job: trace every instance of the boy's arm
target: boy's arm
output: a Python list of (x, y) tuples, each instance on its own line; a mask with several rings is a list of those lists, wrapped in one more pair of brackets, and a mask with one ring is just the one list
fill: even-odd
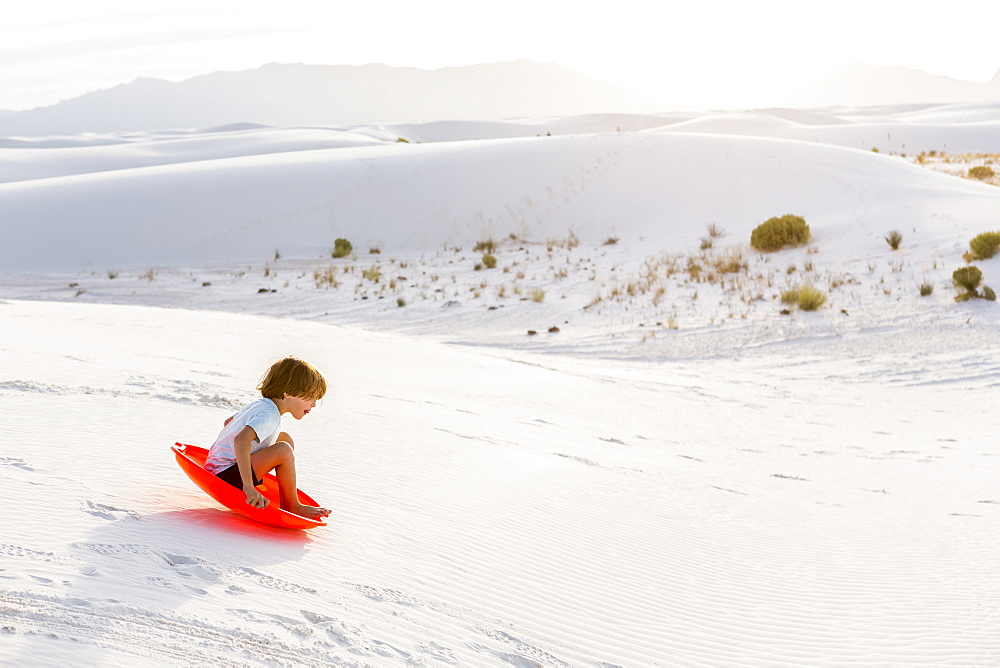
[(270, 502), (253, 485), (253, 473), (251, 457), (251, 444), (258, 436), (252, 427), (244, 426), (234, 439), (234, 449), (244, 491), (246, 495), (246, 503), (255, 507), (262, 508), (266, 507)]

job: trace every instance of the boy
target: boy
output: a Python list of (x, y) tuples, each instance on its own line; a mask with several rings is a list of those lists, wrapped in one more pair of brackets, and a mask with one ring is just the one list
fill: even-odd
[(262, 477), (274, 468), (279, 487), (280, 507), (284, 510), (308, 518), (317, 519), (330, 514), (328, 509), (301, 504), (298, 500), (293, 440), (287, 433), (280, 431), (282, 414), (290, 413), (296, 420), (301, 420), (327, 392), (327, 381), (317, 369), (305, 361), (290, 356), (271, 366), (258, 388), (263, 398), (248, 405), (224, 422), (224, 428), (210, 449), (205, 464), (206, 470), (246, 493), (246, 503), (259, 508), (267, 507), (269, 501), (254, 487), (262, 483)]

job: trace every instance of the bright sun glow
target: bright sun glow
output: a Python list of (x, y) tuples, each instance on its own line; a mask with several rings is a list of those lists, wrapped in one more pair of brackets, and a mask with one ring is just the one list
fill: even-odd
[(669, 105), (736, 106), (762, 104), (777, 99), (789, 86), (815, 79), (855, 60), (874, 65), (907, 67), (983, 83), (996, 73), (998, 62), (982, 55), (992, 38), (988, 3), (976, 0), (942, 10), (920, 9), (909, 3), (853, 0), (824, 8), (789, 1), (653, 4), (631, 0), (592, 8), (562, 0), (544, 3), (520, 0), (491, 4), (438, 0), (422, 3), (378, 0), (362, 3), (330, 3), (311, 0), (208, 4), (154, 0), (140, 4), (115, 0), (99, 0), (83, 4), (55, 0), (24, 4), (6, 16), (0, 35), (0, 109), (28, 109), (144, 77), (178, 80), (213, 71), (251, 69), (267, 63), (363, 64), (371, 62), (428, 69), (521, 59), (558, 64), (594, 78), (626, 85)]

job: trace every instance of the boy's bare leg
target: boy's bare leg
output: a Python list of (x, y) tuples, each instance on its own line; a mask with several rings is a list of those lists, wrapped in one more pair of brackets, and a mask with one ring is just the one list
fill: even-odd
[(280, 503), (281, 508), (294, 514), (313, 519), (319, 518), (330, 514), (330, 510), (320, 507), (305, 505), (299, 502), (297, 492), (297, 478), (295, 466), (294, 451), (292, 444), (286, 441), (279, 441), (274, 444), (251, 455), (251, 461), (258, 478), (262, 478), (273, 469), (278, 480)]

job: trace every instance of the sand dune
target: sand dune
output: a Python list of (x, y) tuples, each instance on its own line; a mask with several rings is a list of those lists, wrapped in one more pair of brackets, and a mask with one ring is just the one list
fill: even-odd
[[(11, 498), (46, 499), (31, 515), (3, 515), (4, 659), (50, 662), (214, 662), (405, 665), (419, 660), (431, 665), (646, 665), (678, 663), (992, 663), (1000, 654), (993, 619), (999, 584), (990, 557), (996, 523), (996, 465), (983, 435), (996, 427), (994, 417), (970, 415), (961, 368), (978, 355), (923, 355), (920, 374), (901, 372), (890, 357), (799, 356), (791, 345), (746, 357), (693, 360), (658, 368), (452, 349), (409, 339), (296, 321), (134, 307), (12, 302), (3, 305), (3, 350), (4, 398), (18, 419), (9, 438), (19, 446), (4, 455), (0, 472)], [(229, 412), (225, 404), (249, 400), (256, 372), (274, 351), (291, 348), (332, 372), (335, 388), (322, 409), (294, 429), (301, 446), (302, 486), (337, 509), (329, 527), (303, 536), (265, 529), (219, 510), (175, 469), (167, 447), (175, 439), (203, 442)], [(991, 365), (975, 386), (995, 387), (998, 369)]]
[[(995, 537), (1000, 526), (1000, 470), (990, 398), (1000, 383), (997, 306), (980, 298), (958, 303), (951, 276), (974, 234), (997, 228), (1000, 189), (834, 140), (903, 130), (931, 141), (978, 129), (982, 152), (994, 136), (989, 109), (783, 110), (697, 118), (613, 117), (341, 128), (228, 127), (202, 131), (40, 140), (0, 147), (4, 240), (0, 251), (0, 390), (9, 417), (0, 480), (9, 511), (0, 514), (0, 663), (13, 665), (620, 666), (689, 665), (994, 665), (1000, 661)], [(330, 376), (331, 392), (306, 420), (284, 424), (296, 438), (301, 487), (333, 510), (328, 526), (305, 533), (270, 529), (223, 510), (187, 480), (172, 460), (170, 444), (211, 442), (227, 415), (251, 400), (262, 370), (287, 353), (310, 359)], [(810, 245), (768, 255), (746, 244), (755, 224), (784, 212), (804, 215), (814, 232)], [(816, 312), (783, 309), (781, 293), (806, 283), (820, 288), (829, 302)], [(486, 269), (474, 242), (494, 240), (497, 268)], [(336, 237), (353, 239), (354, 257), (329, 258)], [(736, 256), (743, 264), (732, 274), (712, 273), (713, 264)], [(976, 262), (996, 288), (998, 259)], [(898, 252), (883, 239), (894, 228), (904, 235)], [(703, 249), (710, 222), (722, 232)], [(952, 125), (968, 112), (978, 124)]]
[[(317, 257), (341, 235), (390, 250), (424, 250), (465, 243), (489, 234), (544, 238), (573, 230), (591, 242), (616, 234), (649, 239), (666, 248), (689, 244), (705, 223), (715, 221), (742, 235), (767, 217), (793, 211), (809, 216), (819, 231), (848, 237), (862, 233), (863, 218), (874, 217), (881, 228), (938, 226), (942, 220), (969, 230), (984, 223), (996, 205), (996, 189), (933, 174), (889, 157), (832, 145), (744, 135), (726, 136), (713, 120), (713, 134), (676, 131), (689, 121), (647, 131), (407, 144), (357, 130), (345, 131), (259, 129), (74, 149), (13, 149), (9, 170), (23, 173), (23, 155), (39, 151), (34, 174), (66, 174), (0, 184), (0, 202), (17, 225), (9, 233), (0, 261), (7, 270), (116, 267), (261, 259), (280, 249), (288, 253)], [(734, 118), (736, 127), (761, 133), (761, 126)], [(329, 148), (329, 143), (363, 142), (377, 146)]]

